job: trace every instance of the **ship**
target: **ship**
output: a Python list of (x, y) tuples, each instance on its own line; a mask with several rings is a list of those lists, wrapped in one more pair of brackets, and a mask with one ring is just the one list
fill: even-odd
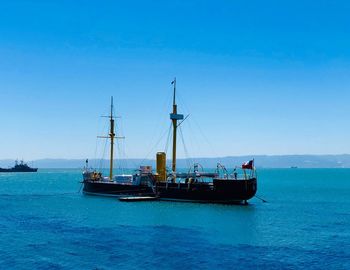
[(177, 112), (176, 95), (176, 78), (172, 81), (173, 89), (173, 107), (169, 117), (172, 122), (173, 135), (172, 138), (172, 155), (171, 170), (166, 169), (166, 152), (158, 152), (156, 156), (156, 170), (154, 188), (155, 195), (161, 200), (192, 202), (200, 202), (238, 204), (247, 204), (250, 199), (254, 197), (257, 191), (257, 177), (253, 159), (245, 163), (240, 167), (235, 168), (230, 173), (223, 164), (218, 163), (215, 172), (206, 172), (200, 164), (196, 163), (186, 172), (177, 171), (176, 157), (177, 143), (177, 130), (179, 126), (185, 120), (184, 115)]
[(19, 164), (17, 160), (15, 162), (15, 166), (11, 168), (0, 168), (0, 172), (37, 172), (38, 168), (33, 168), (29, 167), (26, 163), (24, 163), (22, 159)]
[(109, 132), (107, 136), (97, 136), (100, 138), (109, 139), (110, 143), (109, 172), (109, 176), (104, 176), (102, 172), (95, 169), (89, 168), (88, 160), (87, 158), (83, 173), (83, 193), (89, 195), (112, 196), (118, 197), (128, 195), (142, 195), (154, 194), (153, 185), (152, 168), (149, 166), (142, 166), (133, 174), (121, 174), (113, 175), (114, 157), (114, 147), (115, 139), (122, 139), (125, 137), (117, 137), (115, 129), (115, 118), (113, 112), (113, 97), (111, 97), (110, 114), (108, 117), (110, 125), (109, 128)]
[(116, 196), (127, 199), (126, 195), (133, 196), (132, 202), (136, 196), (144, 198), (149, 196), (158, 200), (211, 203), (240, 204), (247, 204), (250, 199), (254, 197), (257, 191), (257, 176), (253, 159), (245, 163), (240, 167), (235, 167), (232, 172), (228, 171), (225, 166), (218, 163), (215, 171), (204, 171), (203, 167), (199, 163), (195, 163), (185, 172), (181, 171), (177, 171), (176, 159), (177, 141), (177, 129), (186, 119), (184, 115), (177, 113), (176, 94), (176, 78), (172, 81), (173, 87), (173, 109), (170, 115), (173, 133), (172, 140), (172, 155), (171, 168), (167, 168), (166, 164), (167, 162), (166, 152), (156, 152), (156, 170), (152, 171), (152, 166), (141, 166), (135, 174), (125, 175), (113, 175), (113, 160), (114, 152), (113, 148), (115, 136), (113, 109), (113, 98), (111, 98), (110, 129), (108, 136), (102, 137), (110, 140), (110, 161), (109, 176), (103, 176), (101, 171), (93, 170), (89, 168), (87, 159), (85, 168), (83, 172), (83, 193), (90, 195)]

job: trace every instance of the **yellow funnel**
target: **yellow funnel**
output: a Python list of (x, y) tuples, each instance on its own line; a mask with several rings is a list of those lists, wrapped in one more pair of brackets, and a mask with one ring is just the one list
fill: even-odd
[(164, 152), (157, 152), (156, 159), (156, 168), (158, 176), (157, 177), (157, 181), (166, 181), (166, 153)]

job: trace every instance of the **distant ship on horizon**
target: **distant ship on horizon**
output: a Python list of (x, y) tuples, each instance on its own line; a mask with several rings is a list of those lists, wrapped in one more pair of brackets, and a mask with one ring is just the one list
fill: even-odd
[(0, 172), (37, 172), (38, 168), (33, 168), (29, 167), (26, 163), (24, 163), (22, 159), (19, 164), (17, 160), (15, 161), (15, 165), (14, 167), (5, 169), (6, 168), (0, 168)]

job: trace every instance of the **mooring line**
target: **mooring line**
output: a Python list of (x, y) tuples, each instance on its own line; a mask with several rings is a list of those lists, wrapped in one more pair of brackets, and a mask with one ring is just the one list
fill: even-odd
[(254, 196), (259, 199), (264, 203), (267, 203), (267, 201), (260, 197), (256, 195)]

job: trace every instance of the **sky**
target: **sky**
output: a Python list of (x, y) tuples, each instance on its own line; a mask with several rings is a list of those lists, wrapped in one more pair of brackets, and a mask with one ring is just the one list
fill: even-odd
[(13, 158), (29, 160), (44, 158), (98, 158), (103, 154), (105, 143), (96, 139), (96, 135), (103, 135), (107, 132), (106, 119), (99, 116), (108, 113), (110, 96), (114, 96), (117, 119), (117, 133), (126, 137), (120, 144), (117, 155), (129, 158), (154, 158), (157, 151), (165, 151), (170, 119), (172, 86), (171, 82), (176, 75), (178, 95), (177, 99), (179, 112), (189, 116), (181, 126), (185, 148), (179, 135), (178, 157), (209, 157), (264, 154), (271, 155), (296, 154), (337, 154), (350, 153), (349, 135), (350, 93), (350, 1), (271, 1), (192, 1), (70, 1), (66, 0), (36, 1), (0, 1), (0, 159)]

